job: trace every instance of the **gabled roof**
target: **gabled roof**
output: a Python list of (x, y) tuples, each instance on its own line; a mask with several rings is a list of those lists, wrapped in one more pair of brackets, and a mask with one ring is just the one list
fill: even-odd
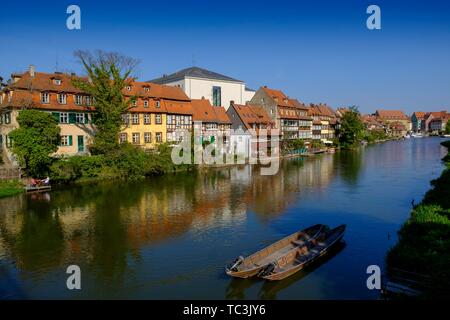
[(181, 88), (177, 87), (145, 82), (140, 82), (134, 81), (130, 83), (129, 87), (130, 91), (126, 86), (122, 91), (122, 93), (127, 96), (137, 96), (141, 98), (152, 98), (173, 100), (184, 101), (190, 101), (189, 97), (187, 96)]
[[(74, 75), (70, 74), (60, 73), (51, 73), (35, 72), (33, 77), (29, 72), (23, 72), (25, 73), (13, 75), (18, 78), (19, 78), (16, 82), (9, 85), (8, 88), (13, 90), (20, 89), (29, 90), (31, 89), (39, 91), (52, 91), (56, 92), (77, 93), (81, 93), (82, 91), (74, 86), (73, 87), (72, 80), (77, 79), (88, 80), (84, 77), (78, 77)], [(57, 85), (54, 80), (61, 80), (61, 84)]]
[(409, 119), (402, 110), (386, 110), (378, 109), (380, 110), (376, 110), (376, 116), (383, 120), (409, 120)]
[(206, 79), (227, 81), (236, 82), (244, 82), (218, 73), (201, 68), (197, 67), (191, 67), (176, 72), (171, 74), (162, 76), (162, 77), (147, 81), (155, 83), (163, 84), (181, 80), (187, 77)]
[(268, 126), (273, 124), (269, 116), (262, 106), (248, 104), (244, 105), (234, 104), (232, 103), (231, 105), (234, 109), (244, 124), (247, 129), (252, 129), (253, 124), (263, 124)]
[(268, 88), (268, 87), (265, 86), (261, 88), (266, 94), (276, 101), (278, 107), (292, 107), (290, 103), (289, 102), (288, 97), (280, 90)]
[(220, 106), (211, 106), (209, 99), (192, 99), (193, 121), (201, 121), (207, 123), (230, 124), (232, 124), (224, 108)]
[(425, 119), (426, 112), (414, 112), (413, 115), (415, 115), (417, 119)]

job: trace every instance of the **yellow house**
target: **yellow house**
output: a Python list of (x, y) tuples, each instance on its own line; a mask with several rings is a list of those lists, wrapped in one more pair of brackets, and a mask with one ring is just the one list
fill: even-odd
[(146, 149), (151, 149), (155, 148), (157, 144), (174, 140), (173, 135), (174, 130), (179, 129), (184, 129), (191, 130), (192, 124), (192, 114), (191, 101), (180, 88), (144, 82), (138, 82), (134, 81), (127, 86), (123, 90), (124, 95), (132, 100), (131, 106), (126, 114), (122, 114), (123, 126), (119, 138), (120, 142), (128, 142)]

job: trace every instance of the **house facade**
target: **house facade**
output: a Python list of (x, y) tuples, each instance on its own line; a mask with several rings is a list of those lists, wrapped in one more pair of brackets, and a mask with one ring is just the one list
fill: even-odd
[(277, 134), (274, 134), (275, 124), (262, 106), (249, 104), (243, 105), (235, 104), (233, 101), (227, 111), (228, 116), (231, 121), (234, 132), (231, 137), (231, 149), (236, 155), (243, 152), (246, 158), (251, 157), (255, 158), (262, 154), (264, 149), (267, 154), (274, 154), (280, 151), (271, 149), (272, 140), (277, 139), (278, 141), (281, 137)]
[(223, 150), (227, 150), (230, 140), (231, 128), (232, 124), (224, 108), (219, 106), (217, 107), (211, 105), (208, 99), (192, 99), (193, 121), (194, 130), (201, 133), (201, 138), (202, 142), (216, 143), (220, 136), (222, 140)]
[(289, 98), (281, 91), (263, 86), (255, 94), (250, 103), (254, 105), (259, 105), (264, 109), (274, 123), (276, 128), (280, 130), (282, 140), (283, 139), (311, 139), (312, 135), (311, 131), (312, 123), (312, 119), (308, 114), (308, 108), (297, 100)]
[(450, 113), (446, 111), (442, 111), (438, 112), (430, 112), (425, 114), (425, 131), (428, 132), (437, 134), (441, 133), (445, 131), (446, 124), (450, 117)]
[(386, 110), (380, 109), (375, 112), (374, 116), (375, 116), (377, 120), (387, 125), (393, 123), (401, 123), (404, 127), (406, 131), (411, 131), (412, 129), (412, 123), (410, 119), (403, 111), (399, 110)]
[(411, 117), (412, 129), (412, 131), (417, 132), (424, 132), (426, 131), (425, 124), (425, 117), (426, 113), (424, 112), (414, 112)]
[(320, 140), (325, 143), (331, 143), (331, 140), (335, 138), (335, 129), (337, 124), (338, 124), (336, 115), (331, 107), (325, 104), (310, 104), (309, 109), (309, 116), (311, 116), (313, 120), (312, 131), (312, 140)]
[(0, 107), (0, 146), (10, 160), (15, 161), (10, 149), (12, 142), (8, 134), (19, 126), (17, 119), (20, 111), (26, 109), (37, 109), (52, 114), (60, 127), (60, 136), (59, 147), (55, 154), (57, 156), (84, 154), (88, 152), (88, 147), (92, 142), (95, 131), (95, 127), (92, 122), (93, 98), (72, 85), (72, 80), (77, 77), (73, 74), (36, 72), (35, 67), (31, 65), (28, 71), (20, 74), (12, 74), (10, 83), (3, 88)]
[(148, 82), (178, 87), (182, 89), (189, 98), (194, 99), (208, 99), (213, 106), (223, 106), (227, 109), (231, 101), (241, 104), (245, 104), (246, 102), (250, 101), (256, 91), (247, 88), (244, 82), (221, 74), (197, 67), (191, 67), (176, 72), (169, 75), (163, 75), (162, 77), (151, 80)]

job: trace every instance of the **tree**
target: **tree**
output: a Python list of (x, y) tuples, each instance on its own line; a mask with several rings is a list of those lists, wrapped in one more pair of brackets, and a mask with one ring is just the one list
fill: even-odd
[(89, 79), (72, 79), (73, 85), (93, 96), (95, 108), (93, 111), (94, 120), (97, 130), (93, 143), (90, 149), (91, 153), (96, 154), (104, 154), (117, 149), (119, 144), (118, 137), (122, 123), (122, 114), (130, 107), (130, 103), (134, 98), (126, 99), (121, 91), (132, 82), (131, 74), (138, 62), (131, 58), (123, 56), (117, 53), (110, 53), (101, 51), (97, 51), (94, 56), (90, 52), (82, 51), (78, 51), (74, 53), (84, 67)]
[(445, 132), (446, 134), (450, 134), (450, 120), (448, 120), (445, 127)]
[(349, 147), (353, 146), (362, 138), (364, 131), (364, 127), (363, 123), (360, 118), (358, 109), (355, 105), (349, 108), (349, 111), (345, 112), (342, 118), (342, 123), (341, 121), (339, 140), (340, 144), (344, 147)]
[(33, 109), (26, 109), (19, 112), (17, 119), (20, 128), (11, 131), (10, 136), (13, 142), (12, 151), (17, 157), (20, 164), (30, 176), (34, 176), (41, 177), (48, 173), (48, 168), (52, 161), (51, 154), (57, 151), (59, 138), (60, 129), (52, 114)]

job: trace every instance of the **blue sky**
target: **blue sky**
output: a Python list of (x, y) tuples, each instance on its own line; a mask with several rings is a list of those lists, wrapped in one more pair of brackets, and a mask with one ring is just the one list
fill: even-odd
[[(7, 79), (11, 73), (25, 71), (33, 63), (39, 71), (53, 72), (58, 64), (59, 71), (83, 72), (73, 56), (73, 51), (78, 49), (115, 51), (142, 60), (135, 73), (144, 81), (191, 66), (195, 60), (195, 65), (246, 81), (248, 86), (256, 89), (262, 85), (280, 89), (290, 96), (305, 102), (325, 102), (336, 108), (347, 105), (358, 105), (363, 112), (371, 113), (378, 108), (398, 108), (410, 113), (416, 110), (428, 111), (450, 109), (450, 3), (446, 1), (358, 1), (354, 0), (330, 1), (213, 1), (121, 1), (60, 1), (4, 2), (0, 14), (0, 24), (2, 31), (2, 45), (0, 49), (0, 75)], [(66, 7), (71, 4), (80, 5), (82, 17), (82, 29), (69, 31), (66, 27)], [(382, 30), (371, 30), (366, 29), (366, 9), (372, 3), (381, 7)]]

